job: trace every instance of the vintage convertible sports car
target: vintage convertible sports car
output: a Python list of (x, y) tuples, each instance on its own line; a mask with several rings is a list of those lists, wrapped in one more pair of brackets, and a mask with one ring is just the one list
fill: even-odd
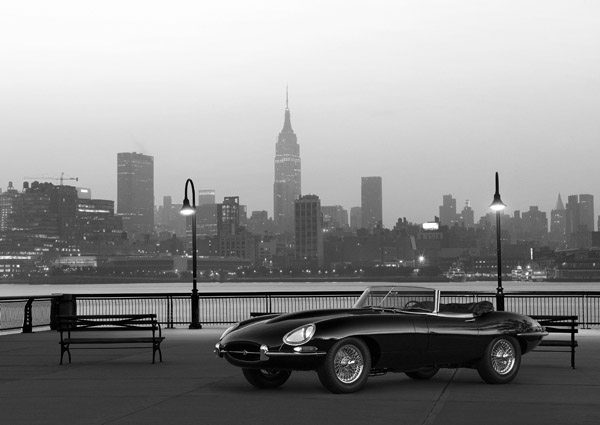
[(402, 372), (414, 379), (428, 379), (434, 376), (440, 368), (475, 367), (482, 379), (489, 384), (503, 384), (512, 381), (520, 369), (521, 356), (536, 347), (546, 334), (538, 322), (527, 316), (509, 312), (496, 312), (489, 301), (464, 304), (440, 304), (440, 291), (426, 288), (391, 286), (380, 286), (366, 289), (352, 309), (311, 310), (293, 313), (264, 315), (243, 321), (226, 330), (216, 345), (215, 353), (241, 369), (247, 381), (258, 388), (275, 388), (286, 382), (293, 370), (316, 370), (323, 386), (333, 393), (350, 393), (361, 389), (369, 376), (392, 372)]

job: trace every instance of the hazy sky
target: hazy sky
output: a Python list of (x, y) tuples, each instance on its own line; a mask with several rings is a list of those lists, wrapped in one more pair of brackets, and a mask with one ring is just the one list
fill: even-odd
[(10, 180), (20, 189), (24, 176), (79, 177), (77, 185), (92, 188), (93, 198), (116, 199), (116, 153), (134, 151), (154, 156), (156, 204), (166, 195), (181, 203), (186, 178), (192, 178), (197, 189), (216, 189), (218, 201), (236, 194), (249, 210), (272, 210), (275, 144), (284, 119), (285, 89), (288, 84), (292, 122), (301, 148), (303, 194), (317, 194), (324, 205), (360, 206), (360, 176), (383, 176), (384, 224), (390, 228), (399, 216), (417, 222), (433, 219), (445, 193), (455, 196), (459, 211), (468, 198), (477, 218), (487, 213), (494, 194), (494, 171), (500, 172), (500, 191), (510, 213), (536, 205), (549, 214), (560, 192), (565, 202), (569, 194), (589, 193), (600, 199), (600, 1), (503, 0), (274, 1), (128, 1), (36, 0), (0, 2), (0, 189), (5, 190)]

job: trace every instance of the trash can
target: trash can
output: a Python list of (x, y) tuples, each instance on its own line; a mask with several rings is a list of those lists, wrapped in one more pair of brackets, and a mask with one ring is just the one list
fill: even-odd
[(57, 330), (58, 328), (58, 316), (63, 315), (76, 315), (76, 297), (71, 294), (52, 294), (51, 313), (50, 329)]

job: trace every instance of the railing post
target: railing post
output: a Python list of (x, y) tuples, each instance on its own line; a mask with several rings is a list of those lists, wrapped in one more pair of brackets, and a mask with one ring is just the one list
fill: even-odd
[(167, 296), (167, 328), (172, 329), (174, 328), (174, 323), (173, 304), (173, 297), (171, 296)]
[(587, 299), (587, 294), (583, 293), (582, 296), (580, 308), (581, 309), (580, 314), (580, 318), (581, 316), (583, 320), (580, 321), (580, 324), (582, 324), (584, 329), (589, 329), (589, 327), (587, 324), (588, 319), (587, 316), (586, 318), (588, 309), (586, 309), (588, 298)]
[(33, 298), (29, 298), (25, 305), (24, 310), (24, 320), (23, 322), (22, 333), (32, 333), (33, 324), (32, 311), (32, 305), (34, 300)]

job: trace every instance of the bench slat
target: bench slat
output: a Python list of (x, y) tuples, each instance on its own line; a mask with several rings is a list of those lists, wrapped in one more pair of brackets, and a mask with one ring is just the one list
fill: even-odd
[(542, 340), (539, 345), (540, 346), (556, 346), (577, 347), (578, 345), (577, 341), (565, 340)]
[(66, 338), (62, 341), (66, 344), (106, 344), (129, 343), (153, 343), (164, 340), (164, 337), (158, 337), (154, 338), (150, 337), (128, 338), (120, 338), (117, 337), (113, 338)]
[(552, 326), (544, 326), (545, 330), (550, 333), (578, 333), (578, 329), (573, 327), (574, 328), (559, 328)]

